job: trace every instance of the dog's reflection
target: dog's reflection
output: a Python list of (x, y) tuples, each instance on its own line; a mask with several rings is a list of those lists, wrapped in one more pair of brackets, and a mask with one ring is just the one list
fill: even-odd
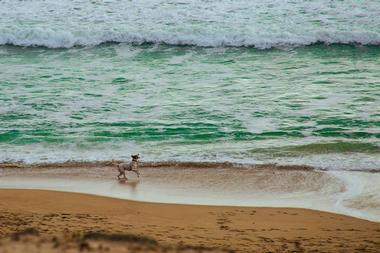
[(139, 180), (124, 180), (122, 179), (118, 181), (119, 185), (122, 185), (126, 187), (130, 188), (131, 192), (135, 192), (137, 188), (137, 187), (140, 182)]

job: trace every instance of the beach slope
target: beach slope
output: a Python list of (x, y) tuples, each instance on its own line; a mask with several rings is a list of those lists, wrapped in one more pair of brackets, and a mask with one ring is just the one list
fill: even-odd
[(0, 252), (20, 252), (37, 247), (44, 252), (58, 252), (63, 247), (67, 250), (91, 250), (101, 252), (105, 249), (115, 252), (148, 252), (147, 247), (153, 252), (178, 252), (182, 251), (189, 252), (314, 252), (377, 252), (380, 247), (380, 224), (347, 216), (305, 209), (287, 208), (227, 207), (165, 204), (138, 202), (81, 194), (38, 190), (0, 190), (0, 233), (1, 237)]

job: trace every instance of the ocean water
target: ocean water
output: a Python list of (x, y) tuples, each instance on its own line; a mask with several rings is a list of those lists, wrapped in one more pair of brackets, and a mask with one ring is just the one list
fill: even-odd
[(253, 1), (249, 0), (193, 1), (115, 1), (68, 1), (10, 1), (0, 1), (0, 162), (23, 161), (28, 163), (128, 159), (131, 153), (140, 153), (145, 161), (198, 161), (231, 162), (255, 164), (275, 163), (282, 164), (303, 164), (330, 170), (380, 170), (380, 15), (380, 2), (376, 0), (317, 1)]

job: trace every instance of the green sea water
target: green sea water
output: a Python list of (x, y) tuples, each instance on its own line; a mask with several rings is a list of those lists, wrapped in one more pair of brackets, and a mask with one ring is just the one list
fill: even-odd
[(41, 47), (0, 46), (0, 161), (22, 160), (30, 162), (78, 160), (101, 160), (129, 158), (130, 153), (141, 152), (146, 160), (173, 160), (226, 161), (256, 163), (266, 163), (270, 162), (307, 164), (319, 167), (346, 169), (380, 169), (380, 48), (376, 46), (334, 45), (316, 44), (304, 47), (262, 50), (244, 47), (206, 47), (147, 44), (137, 45), (113, 43), (107, 43), (92, 47), (74, 47), (67, 49), (52, 49)]

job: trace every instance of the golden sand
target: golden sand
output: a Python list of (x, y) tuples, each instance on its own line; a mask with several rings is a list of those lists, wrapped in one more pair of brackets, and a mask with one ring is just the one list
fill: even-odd
[[(347, 216), (305, 209), (287, 208), (227, 207), (147, 203), (123, 200), (82, 194), (35, 190), (0, 190), (0, 233), (3, 238), (0, 242), (0, 252), (25, 252), (25, 248), (31, 252), (37, 248), (42, 252), (59, 252), (64, 249), (68, 252), (74, 252), (90, 249), (94, 252), (108, 251), (113, 252), (174, 252), (222, 252), (227, 250), (237, 252), (380, 252), (380, 223), (372, 222)], [(26, 230), (27, 235), (25, 239), (21, 232)]]

